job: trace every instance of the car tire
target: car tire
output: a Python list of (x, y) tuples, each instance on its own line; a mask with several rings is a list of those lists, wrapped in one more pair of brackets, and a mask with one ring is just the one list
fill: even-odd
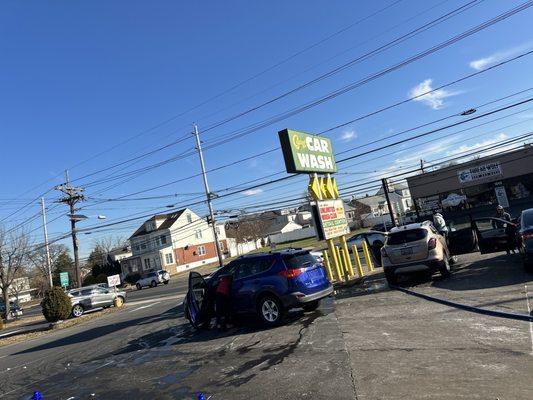
[(165, 285), (166, 285), (170, 282), (167, 280), (163, 282)]
[(305, 312), (311, 312), (317, 310), (320, 304), (320, 300), (315, 300), (317, 301), (313, 301), (306, 304), (302, 307)]
[(384, 272), (385, 273), (385, 277), (389, 286), (393, 286), (397, 285), (397, 281), (398, 281), (396, 274), (392, 271), (386, 269)]
[(455, 256), (451, 256), (449, 260), (450, 264), (453, 265), (457, 264), (458, 260), (458, 256), (454, 255)]
[(280, 300), (276, 297), (272, 295), (265, 295), (260, 298), (258, 302), (257, 311), (259, 318), (264, 325), (269, 326), (276, 326), (280, 324), (283, 318), (284, 314), (284, 309), (282, 304)]
[(157, 286), (157, 282), (154, 280), (152, 281), (150, 286), (152, 287), (156, 287)]
[(451, 266), (449, 260), (447, 256), (445, 256), (445, 257), (440, 267), (439, 266), (439, 271), (442, 277), (445, 278), (449, 277), (451, 274)]
[(73, 306), (72, 311), (72, 316), (75, 318), (77, 318), (84, 314), (84, 310), (83, 306), (77, 304)]
[(138, 283), (136, 285), (137, 290), (142, 290), (142, 285)]

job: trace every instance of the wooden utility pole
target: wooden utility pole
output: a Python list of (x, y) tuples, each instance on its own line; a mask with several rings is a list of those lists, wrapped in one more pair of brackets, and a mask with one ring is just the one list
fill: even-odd
[(396, 226), (396, 220), (393, 207), (390, 200), (388, 185), (388, 179), (383, 177), (382, 182), (383, 188), (389, 211), (391, 220), (393, 226)]
[(58, 185), (55, 189), (62, 192), (66, 195), (58, 201), (69, 205), (69, 217), (71, 224), (71, 233), (73, 244), (73, 250), (76, 274), (77, 287), (82, 287), (82, 279), (79, 258), (79, 249), (76, 228), (76, 222), (81, 219), (75, 213), (77, 210), (75, 204), (85, 199), (83, 194), (84, 188), (71, 186), (69, 178), (68, 171), (65, 171), (65, 177), (66, 183), (62, 185)]

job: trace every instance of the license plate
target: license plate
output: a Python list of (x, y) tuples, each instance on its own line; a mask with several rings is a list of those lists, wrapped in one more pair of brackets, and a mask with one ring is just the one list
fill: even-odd
[(404, 248), (406, 249), (401, 249), (401, 254), (404, 255), (412, 255), (413, 253), (413, 249), (411, 248)]

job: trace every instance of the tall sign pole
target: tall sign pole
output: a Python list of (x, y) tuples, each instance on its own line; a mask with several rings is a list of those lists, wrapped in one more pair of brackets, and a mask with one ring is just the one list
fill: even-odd
[(213, 194), (210, 192), (208, 182), (204, 159), (197, 125), (193, 124), (195, 138), (196, 140), (196, 146), (199, 156), (201, 167), (204, 185), (207, 199), (207, 203), (209, 212), (209, 218), (212, 225), (213, 232), (215, 244), (215, 248), (217, 255), (219, 266), (222, 267), (223, 263), (222, 253), (220, 248), (220, 244), (218, 238), (218, 234), (216, 228), (216, 223), (212, 203)]
[(79, 258), (79, 248), (76, 229), (76, 223), (78, 219), (75, 213), (77, 211), (75, 207), (76, 203), (84, 200), (85, 198), (83, 194), (84, 189), (80, 187), (74, 187), (70, 185), (68, 171), (65, 171), (65, 175), (66, 183), (62, 185), (57, 186), (56, 189), (64, 193), (66, 195), (58, 201), (68, 205), (70, 213), (69, 216), (71, 224), (71, 235), (73, 244), (74, 262), (75, 262), (76, 278), (77, 287), (82, 287), (82, 279)]
[(48, 237), (47, 226), (46, 213), (44, 197), (41, 197), (41, 206), (43, 225), (44, 237), (44, 241), (46, 256), (47, 269), (49, 281), (50, 288), (54, 287), (53, 286), (52, 273), (51, 258), (50, 254)]

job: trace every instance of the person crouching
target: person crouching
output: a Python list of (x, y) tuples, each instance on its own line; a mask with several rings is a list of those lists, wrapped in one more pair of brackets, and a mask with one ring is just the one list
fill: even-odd
[(221, 330), (225, 330), (229, 319), (231, 306), (231, 300), (230, 296), (231, 292), (231, 287), (232, 279), (231, 275), (222, 275), (217, 286), (215, 297), (215, 303), (217, 324), (217, 328)]

